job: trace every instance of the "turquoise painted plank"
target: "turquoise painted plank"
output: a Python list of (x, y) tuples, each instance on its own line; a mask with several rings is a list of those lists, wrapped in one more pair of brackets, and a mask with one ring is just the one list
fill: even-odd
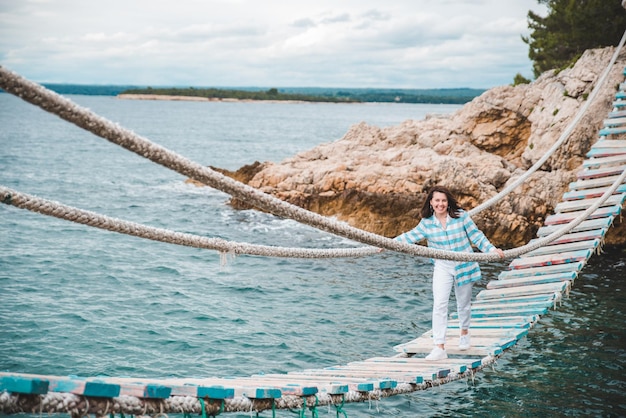
[(618, 109), (622, 109), (622, 108), (626, 107), (626, 100), (618, 100), (613, 102), (613, 107)]
[(626, 133), (626, 127), (621, 127), (617, 126), (619, 127), (603, 128), (599, 131), (599, 135), (602, 136), (617, 135)]
[(606, 234), (607, 229), (599, 228), (601, 229), (596, 229), (578, 232), (569, 233), (564, 235), (551, 243), (551, 245), (583, 241), (595, 239), (603, 239)]
[(232, 399), (235, 393), (234, 388), (229, 388), (221, 386), (211, 386), (207, 387), (199, 386), (198, 385), (196, 393), (198, 398), (224, 399)]
[[(619, 175), (615, 176), (610, 176), (598, 178), (582, 180), (575, 181), (570, 183), (569, 186), (570, 190), (591, 189), (601, 187), (609, 187), (618, 179)], [(619, 204), (620, 206), (623, 202), (623, 195), (620, 199), (619, 195), (611, 195), (605, 202), (600, 205), (603, 206), (607, 206)], [(564, 204), (567, 204), (567, 202), (560, 202), (555, 209), (556, 212), (558, 207)], [(589, 203), (585, 208), (592, 206)], [(594, 198), (593, 203), (598, 199)], [(587, 199), (591, 201), (593, 199)], [(624, 183), (626, 184), (626, 180)]]
[[(478, 318), (496, 318), (502, 316), (508, 316), (513, 314), (522, 315), (544, 315), (548, 310), (548, 308), (538, 308), (521, 309), (517, 310), (503, 311), (472, 311), (470, 315), (471, 319)], [(450, 314), (450, 318), (458, 318), (458, 312), (454, 312)]]
[(248, 392), (244, 392), (244, 396), (249, 398), (260, 399), (276, 399), (281, 397), (282, 393), (280, 389), (274, 388), (255, 388)]
[(582, 179), (587, 179), (603, 177), (620, 175), (626, 169), (626, 165), (621, 165), (619, 166), (615, 166), (605, 167), (594, 169), (585, 169), (577, 172), (577, 178)]
[(512, 288), (490, 289), (483, 290), (476, 295), (476, 299), (486, 299), (503, 298), (507, 297), (525, 295), (544, 294), (557, 292), (562, 293), (568, 288), (568, 282), (560, 282), (556, 283), (552, 283), (526, 286)]
[[(505, 298), (498, 300), (476, 300), (472, 301), (472, 307), (483, 306), (481, 305), (505, 304), (534, 303), (542, 303), (546, 305), (546, 306), (553, 305), (556, 299), (554, 294), (547, 295), (541, 295), (521, 296)], [(510, 280), (508, 279), (502, 279), (505, 280)]]
[[(613, 156), (626, 154), (626, 148), (610, 147), (602, 148), (604, 147), (594, 147), (588, 151), (586, 155), (587, 158), (596, 158)], [(606, 142), (605, 140), (601, 142)]]
[(120, 384), (120, 395), (135, 396), (135, 397), (144, 398), (165, 399), (171, 396), (171, 388), (169, 387), (151, 383), (141, 383), (124, 383)]
[(75, 377), (63, 378), (50, 377), (50, 385), (49, 390), (52, 392), (63, 392), (86, 396), (112, 398), (119, 396), (121, 389), (119, 384), (108, 383), (103, 381), (89, 381), (82, 378)]
[(577, 251), (567, 252), (558, 254), (529, 257), (515, 259), (509, 264), (509, 269), (515, 269), (524, 268), (521, 266), (527, 267), (548, 266), (558, 264), (566, 264), (586, 260), (591, 257), (592, 251), (590, 250), (581, 250)]
[[(612, 223), (613, 218), (609, 217), (610, 218), (603, 218), (588, 220), (582, 222), (571, 230), (572, 233), (580, 232), (598, 229), (599, 228), (609, 228)], [(549, 226), (541, 226), (537, 232), (537, 237), (542, 237), (547, 236), (559, 229), (563, 228), (563, 225), (549, 225)]]
[(626, 117), (626, 110), (621, 110), (623, 111), (613, 111), (608, 114), (608, 117), (611, 118), (617, 118)]
[(603, 123), (605, 127), (610, 127), (624, 125), (626, 124), (626, 117), (617, 117), (615, 118), (605, 119)]
[(311, 396), (317, 394), (318, 390), (317, 386), (305, 386), (298, 384), (289, 384), (285, 385), (280, 385), (280, 389), (283, 394), (288, 395), (307, 396)]
[[(579, 190), (571, 191), (563, 193), (563, 200), (578, 200), (601, 197), (606, 191), (609, 187), (602, 187), (598, 188)], [(621, 184), (616, 190), (613, 195), (626, 193), (626, 184)]]
[(615, 96), (616, 99), (626, 99), (626, 93), (622, 91), (618, 91)]
[(520, 256), (520, 258), (543, 255), (554, 254), (562, 252), (574, 251), (588, 249), (594, 251), (599, 247), (601, 241), (598, 239), (591, 240), (581, 241), (553, 245), (549, 245), (530, 252)]
[[(577, 211), (573, 212), (561, 213), (550, 215), (545, 219), (544, 224), (547, 225), (556, 225), (569, 223), (580, 215), (585, 212), (584, 210), (582, 211)], [(586, 219), (596, 219), (608, 217), (614, 217), (620, 214), (621, 208), (620, 206), (609, 206), (607, 207), (603, 207), (598, 209), (588, 216)]]
[(582, 164), (583, 168), (587, 168), (598, 167), (603, 165), (607, 165), (622, 164), (626, 162), (626, 155), (615, 155), (615, 156), (595, 158), (584, 160)]
[(373, 390), (374, 390), (374, 384), (371, 382), (368, 382), (364, 383), (359, 383), (357, 387), (357, 391), (364, 392), (369, 392)]
[(33, 394), (45, 394), (48, 392), (49, 384), (48, 380), (40, 378), (16, 376), (3, 376), (0, 380), (0, 392), (5, 391), (10, 393)]
[(555, 265), (545, 266), (539, 266), (514, 269), (515, 270), (506, 270), (501, 272), (498, 277), (503, 280), (534, 275), (553, 274), (572, 271), (579, 272), (584, 267), (585, 263), (583, 262), (574, 262), (572, 263)]
[(559, 273), (534, 276), (521, 277), (515, 278), (490, 281), (485, 288), (491, 289), (507, 287), (522, 286), (532, 284), (549, 283), (563, 281), (571, 281), (577, 278), (577, 272), (571, 271)]

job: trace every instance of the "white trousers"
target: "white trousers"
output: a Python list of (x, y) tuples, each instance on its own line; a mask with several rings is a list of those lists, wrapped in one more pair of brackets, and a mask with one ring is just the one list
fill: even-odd
[(448, 321), (448, 304), (452, 287), (454, 287), (455, 295), (457, 303), (457, 310), (461, 329), (469, 329), (470, 325), (472, 287), (471, 283), (460, 286), (457, 286), (454, 279), (455, 273), (454, 269), (456, 262), (445, 260), (436, 260), (433, 275), (433, 309), (432, 318), (433, 340), (434, 344), (445, 344)]

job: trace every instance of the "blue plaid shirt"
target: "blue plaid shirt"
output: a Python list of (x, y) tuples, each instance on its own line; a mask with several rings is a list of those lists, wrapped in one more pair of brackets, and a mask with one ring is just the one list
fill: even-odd
[[(422, 219), (415, 228), (396, 237), (395, 240), (411, 244), (426, 240), (429, 247), (438, 249), (461, 252), (473, 252), (472, 243), (482, 252), (490, 252), (496, 249), (479, 229), (465, 211), (461, 211), (458, 218), (448, 217), (445, 230), (435, 215)], [(481, 277), (481, 272), (477, 262), (459, 262), (455, 267), (455, 279), (458, 286), (478, 281)]]

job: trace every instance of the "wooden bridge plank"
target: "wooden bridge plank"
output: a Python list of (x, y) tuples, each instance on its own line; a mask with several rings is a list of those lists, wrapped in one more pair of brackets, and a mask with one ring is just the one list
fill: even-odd
[(589, 249), (595, 252), (600, 245), (600, 239), (594, 239), (592, 240), (580, 241), (560, 244), (550, 245), (544, 246), (520, 256), (520, 258), (553, 254), (565, 252)]
[[(440, 360), (433, 362), (428, 361), (430, 366), (434, 363), (438, 366), (445, 366), (442, 368), (447, 368), (454, 369), (459, 366), (465, 366), (466, 369), (475, 369), (485, 365), (485, 361), (483, 359), (469, 358), (448, 358), (446, 359)], [(420, 357), (375, 357), (362, 361), (369, 363), (371, 362), (376, 363), (404, 363), (413, 365), (414, 364), (423, 364), (426, 360)]]
[(309, 386), (313, 385), (318, 389), (317, 393), (326, 393), (335, 395), (347, 393), (350, 389), (350, 386), (345, 382), (337, 382), (333, 381), (327, 377), (321, 377), (302, 375), (296, 377), (290, 374), (264, 374), (260, 375), (253, 375), (252, 378), (260, 377), (267, 381), (275, 381), (278, 387), (295, 384), (305, 386)]
[[(594, 205), (600, 198), (595, 197), (590, 199), (572, 200), (558, 203), (554, 209), (557, 212), (571, 212), (583, 209), (587, 209)], [(622, 206), (626, 198), (626, 194), (615, 194), (610, 196), (604, 201), (603, 206), (615, 206), (617, 205)], [(592, 188), (604, 186), (609, 186), (614, 183), (614, 182), (617, 177), (608, 177), (608, 179), (613, 179), (607, 184), (598, 184), (597, 186), (593, 186)], [(570, 189), (574, 190), (578, 187), (571, 187), (570, 183)]]
[(583, 262), (575, 262), (571, 263), (545, 266), (520, 266), (516, 269), (512, 270), (505, 270), (500, 273), (498, 277), (500, 279), (506, 279), (518, 277), (525, 277), (531, 275), (553, 274), (555, 273), (573, 271), (579, 272), (584, 267), (585, 263)]
[[(611, 186), (617, 179), (619, 175), (614, 176), (610, 176), (591, 179), (584, 180), (580, 180), (573, 182), (569, 183), (569, 190), (575, 190), (590, 189), (594, 188), (607, 187)], [(602, 204), (606, 206), (617, 204), (618, 203), (612, 203), (610, 202), (620, 195), (612, 195)], [(562, 203), (570, 203), (568, 202), (562, 202), (556, 205), (558, 206)], [(596, 198), (588, 200), (598, 200)], [(558, 212), (558, 209), (554, 209)], [(588, 205), (588, 207), (592, 205)]]
[(587, 260), (591, 256), (592, 252), (591, 250), (577, 250), (579, 251), (564, 252), (562, 253), (528, 257), (513, 259), (509, 265), (509, 269), (517, 269), (525, 267), (529, 267), (546, 266), (560, 264), (564, 264)]
[(5, 391), (10, 393), (31, 394), (46, 394), (49, 389), (49, 379), (33, 375), (5, 373), (0, 373), (0, 392)]
[(199, 384), (200, 380), (196, 378), (174, 378), (152, 379), (129, 378), (113, 377), (103, 378), (107, 383), (128, 384), (137, 384), (146, 385), (150, 383), (168, 387), (171, 391), (170, 396), (182, 396), (207, 397), (213, 399), (230, 399), (234, 397), (234, 388), (226, 387), (221, 384), (217, 385), (208, 385)]
[[(622, 164), (626, 162), (626, 155), (614, 155), (616, 156), (593, 158), (584, 160), (582, 166), (582, 167), (586, 168), (590, 168), (603, 166), (610, 165)], [(624, 128), (624, 132), (626, 132), (626, 128)], [(609, 128), (604, 129), (609, 131)]]
[[(598, 229), (608, 229), (611, 225), (613, 221), (612, 217), (607, 218), (603, 218), (588, 220), (582, 222), (571, 230), (572, 233), (591, 231)], [(559, 229), (563, 228), (563, 225), (549, 225), (540, 227), (537, 232), (537, 236), (540, 237), (548, 236)]]
[(348, 384), (352, 385), (351, 390), (362, 392), (369, 392), (375, 390), (380, 382), (395, 381), (396, 383), (403, 382), (419, 384), (423, 383), (425, 379), (423, 375), (418, 373), (387, 373), (384, 371), (376, 372), (372, 371), (368, 373), (363, 371), (355, 370), (341, 370), (328, 368), (318, 369), (290, 372), (289, 375), (305, 375), (323, 377), (332, 377), (338, 380), (343, 381), (351, 378), (356, 379), (361, 379), (362, 381), (357, 380)]
[(558, 282), (556, 283), (551, 283), (532, 285), (512, 288), (490, 289), (486, 289), (479, 292), (476, 297), (478, 299), (490, 299), (524, 295), (545, 294), (557, 292), (564, 293), (569, 287), (569, 282)]
[(619, 111), (612, 111), (608, 114), (608, 118), (617, 118), (626, 117), (626, 110), (621, 110)]
[(600, 137), (604, 137), (612, 135), (618, 135), (626, 133), (626, 127), (621, 124), (617, 124), (609, 127), (606, 127), (602, 128), (599, 132)]
[[(544, 225), (557, 225), (569, 223), (580, 215), (586, 211), (582, 210), (583, 211), (576, 211), (551, 215), (547, 216), (544, 222)], [(605, 207), (599, 208), (587, 217), (586, 219), (595, 219), (609, 217), (613, 217), (618, 216), (621, 210), (621, 206), (609, 206)]]
[(616, 118), (611, 118), (604, 120), (603, 125), (606, 127), (618, 126), (622, 125), (626, 125), (626, 117), (614, 117)]
[(584, 169), (577, 172), (577, 178), (582, 179), (586, 179), (603, 177), (616, 175), (620, 175), (626, 169), (626, 165), (622, 165), (616, 166), (605, 167), (594, 169)]
[[(563, 193), (563, 200), (575, 200), (595, 198), (601, 197), (606, 191), (609, 187), (600, 187), (596, 188), (580, 190), (573, 190)], [(614, 195), (626, 193), (626, 184), (622, 184), (611, 194)]]
[(533, 284), (549, 283), (563, 281), (573, 281), (577, 276), (576, 272), (570, 271), (572, 272), (567, 272), (545, 275), (521, 277), (508, 279), (494, 280), (489, 282), (486, 287), (488, 289), (493, 289), (509, 287), (523, 286)]

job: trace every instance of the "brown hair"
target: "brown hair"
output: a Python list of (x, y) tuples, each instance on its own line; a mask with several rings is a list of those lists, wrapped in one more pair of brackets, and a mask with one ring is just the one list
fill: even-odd
[(433, 216), (434, 212), (432, 207), (430, 203), (432, 199), (435, 192), (439, 192), (445, 194), (447, 198), (448, 202), (448, 214), (453, 218), (458, 218), (462, 209), (459, 205), (457, 201), (450, 191), (446, 188), (442, 186), (435, 186), (430, 189), (427, 197), (424, 203), (420, 213), (423, 218), (427, 218)]

